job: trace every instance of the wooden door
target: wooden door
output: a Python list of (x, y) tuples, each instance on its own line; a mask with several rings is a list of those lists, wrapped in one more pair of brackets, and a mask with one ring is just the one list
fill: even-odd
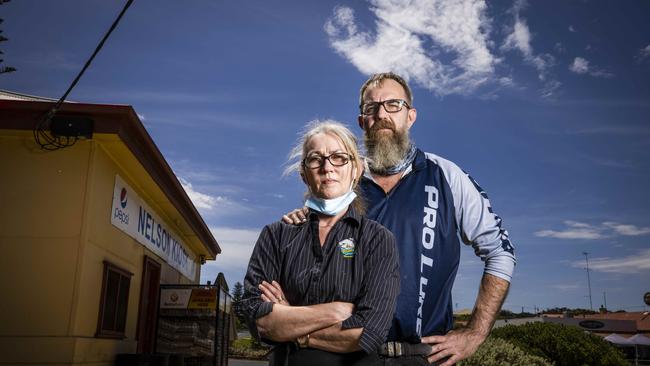
[(159, 290), (160, 285), (161, 267), (159, 263), (149, 257), (145, 256), (144, 259), (138, 319), (138, 325), (136, 337), (138, 341), (137, 348), (137, 353), (153, 353), (155, 341), (155, 325), (157, 317)]

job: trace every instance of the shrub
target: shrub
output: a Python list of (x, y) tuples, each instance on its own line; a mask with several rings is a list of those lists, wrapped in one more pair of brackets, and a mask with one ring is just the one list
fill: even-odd
[(231, 342), (229, 349), (229, 356), (236, 358), (259, 359), (264, 359), (269, 351), (269, 348), (264, 346), (260, 344), (250, 337), (245, 337), (237, 339)]
[(577, 327), (541, 322), (537, 322), (516, 326), (510, 325), (492, 330), (492, 336), (506, 340), (518, 347), (529, 354), (541, 357), (554, 362), (558, 366), (579, 366), (583, 365), (606, 366), (628, 365), (620, 351), (603, 339), (584, 331)]
[(458, 366), (500, 366), (504, 365), (517, 366), (552, 366), (553, 364), (541, 357), (530, 355), (526, 353), (514, 345), (502, 339), (494, 337), (489, 337), (478, 349), (476, 353), (469, 358), (458, 363)]

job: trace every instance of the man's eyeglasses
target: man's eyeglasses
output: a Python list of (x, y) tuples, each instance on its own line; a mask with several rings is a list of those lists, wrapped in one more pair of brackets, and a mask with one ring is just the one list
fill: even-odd
[(395, 113), (401, 111), (404, 106), (408, 109), (412, 108), (408, 104), (405, 100), (399, 99), (390, 99), (379, 102), (370, 102), (360, 105), (360, 110), (361, 114), (366, 115), (374, 115), (379, 111), (379, 107), (383, 106), (387, 113)]
[(327, 156), (316, 154), (311, 155), (307, 157), (303, 160), (303, 165), (308, 168), (313, 169), (319, 168), (323, 166), (326, 159), (334, 166), (342, 166), (347, 164), (351, 159), (351, 155), (347, 153), (341, 152), (337, 152), (331, 154)]

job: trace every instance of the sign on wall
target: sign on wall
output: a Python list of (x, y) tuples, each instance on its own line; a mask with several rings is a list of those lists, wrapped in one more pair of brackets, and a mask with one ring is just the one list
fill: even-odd
[(160, 298), (160, 309), (216, 309), (217, 299), (217, 287), (211, 287), (209, 288), (193, 288), (189, 289), (167, 288), (161, 289)]
[(195, 280), (196, 263), (191, 253), (171, 229), (136, 193), (120, 176), (116, 174), (111, 214), (111, 223), (149, 249), (190, 280)]
[(173, 288), (171, 289), (161, 289), (160, 296), (160, 308), (165, 309), (187, 309), (188, 307), (189, 301), (192, 294), (192, 289), (179, 289)]

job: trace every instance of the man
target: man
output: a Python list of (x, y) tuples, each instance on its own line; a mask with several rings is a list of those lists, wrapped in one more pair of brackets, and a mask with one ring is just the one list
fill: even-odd
[[(492, 210), (486, 194), (472, 178), (451, 162), (436, 155), (420, 151), (410, 141), (409, 130), (416, 121), (417, 112), (412, 103), (412, 93), (406, 81), (394, 73), (375, 74), (363, 84), (360, 93), (360, 106), (359, 125), (364, 131), (364, 141), (368, 155), (368, 167), (360, 184), (368, 205), (368, 218), (378, 221), (395, 235), (400, 257), (401, 289), (388, 341), (381, 350), (383, 364), (406, 365), (432, 363), (449, 366), (472, 355), (488, 335), (507, 293), (515, 262), (514, 252), (506, 230), (501, 227), (501, 220)], [(473, 246), (475, 253), (486, 263), (475, 306), (467, 327), (452, 332), (453, 314), (451, 293), (459, 262), (461, 241)], [(284, 217), (285, 221), (297, 223), (304, 220), (304, 211), (297, 210)]]

